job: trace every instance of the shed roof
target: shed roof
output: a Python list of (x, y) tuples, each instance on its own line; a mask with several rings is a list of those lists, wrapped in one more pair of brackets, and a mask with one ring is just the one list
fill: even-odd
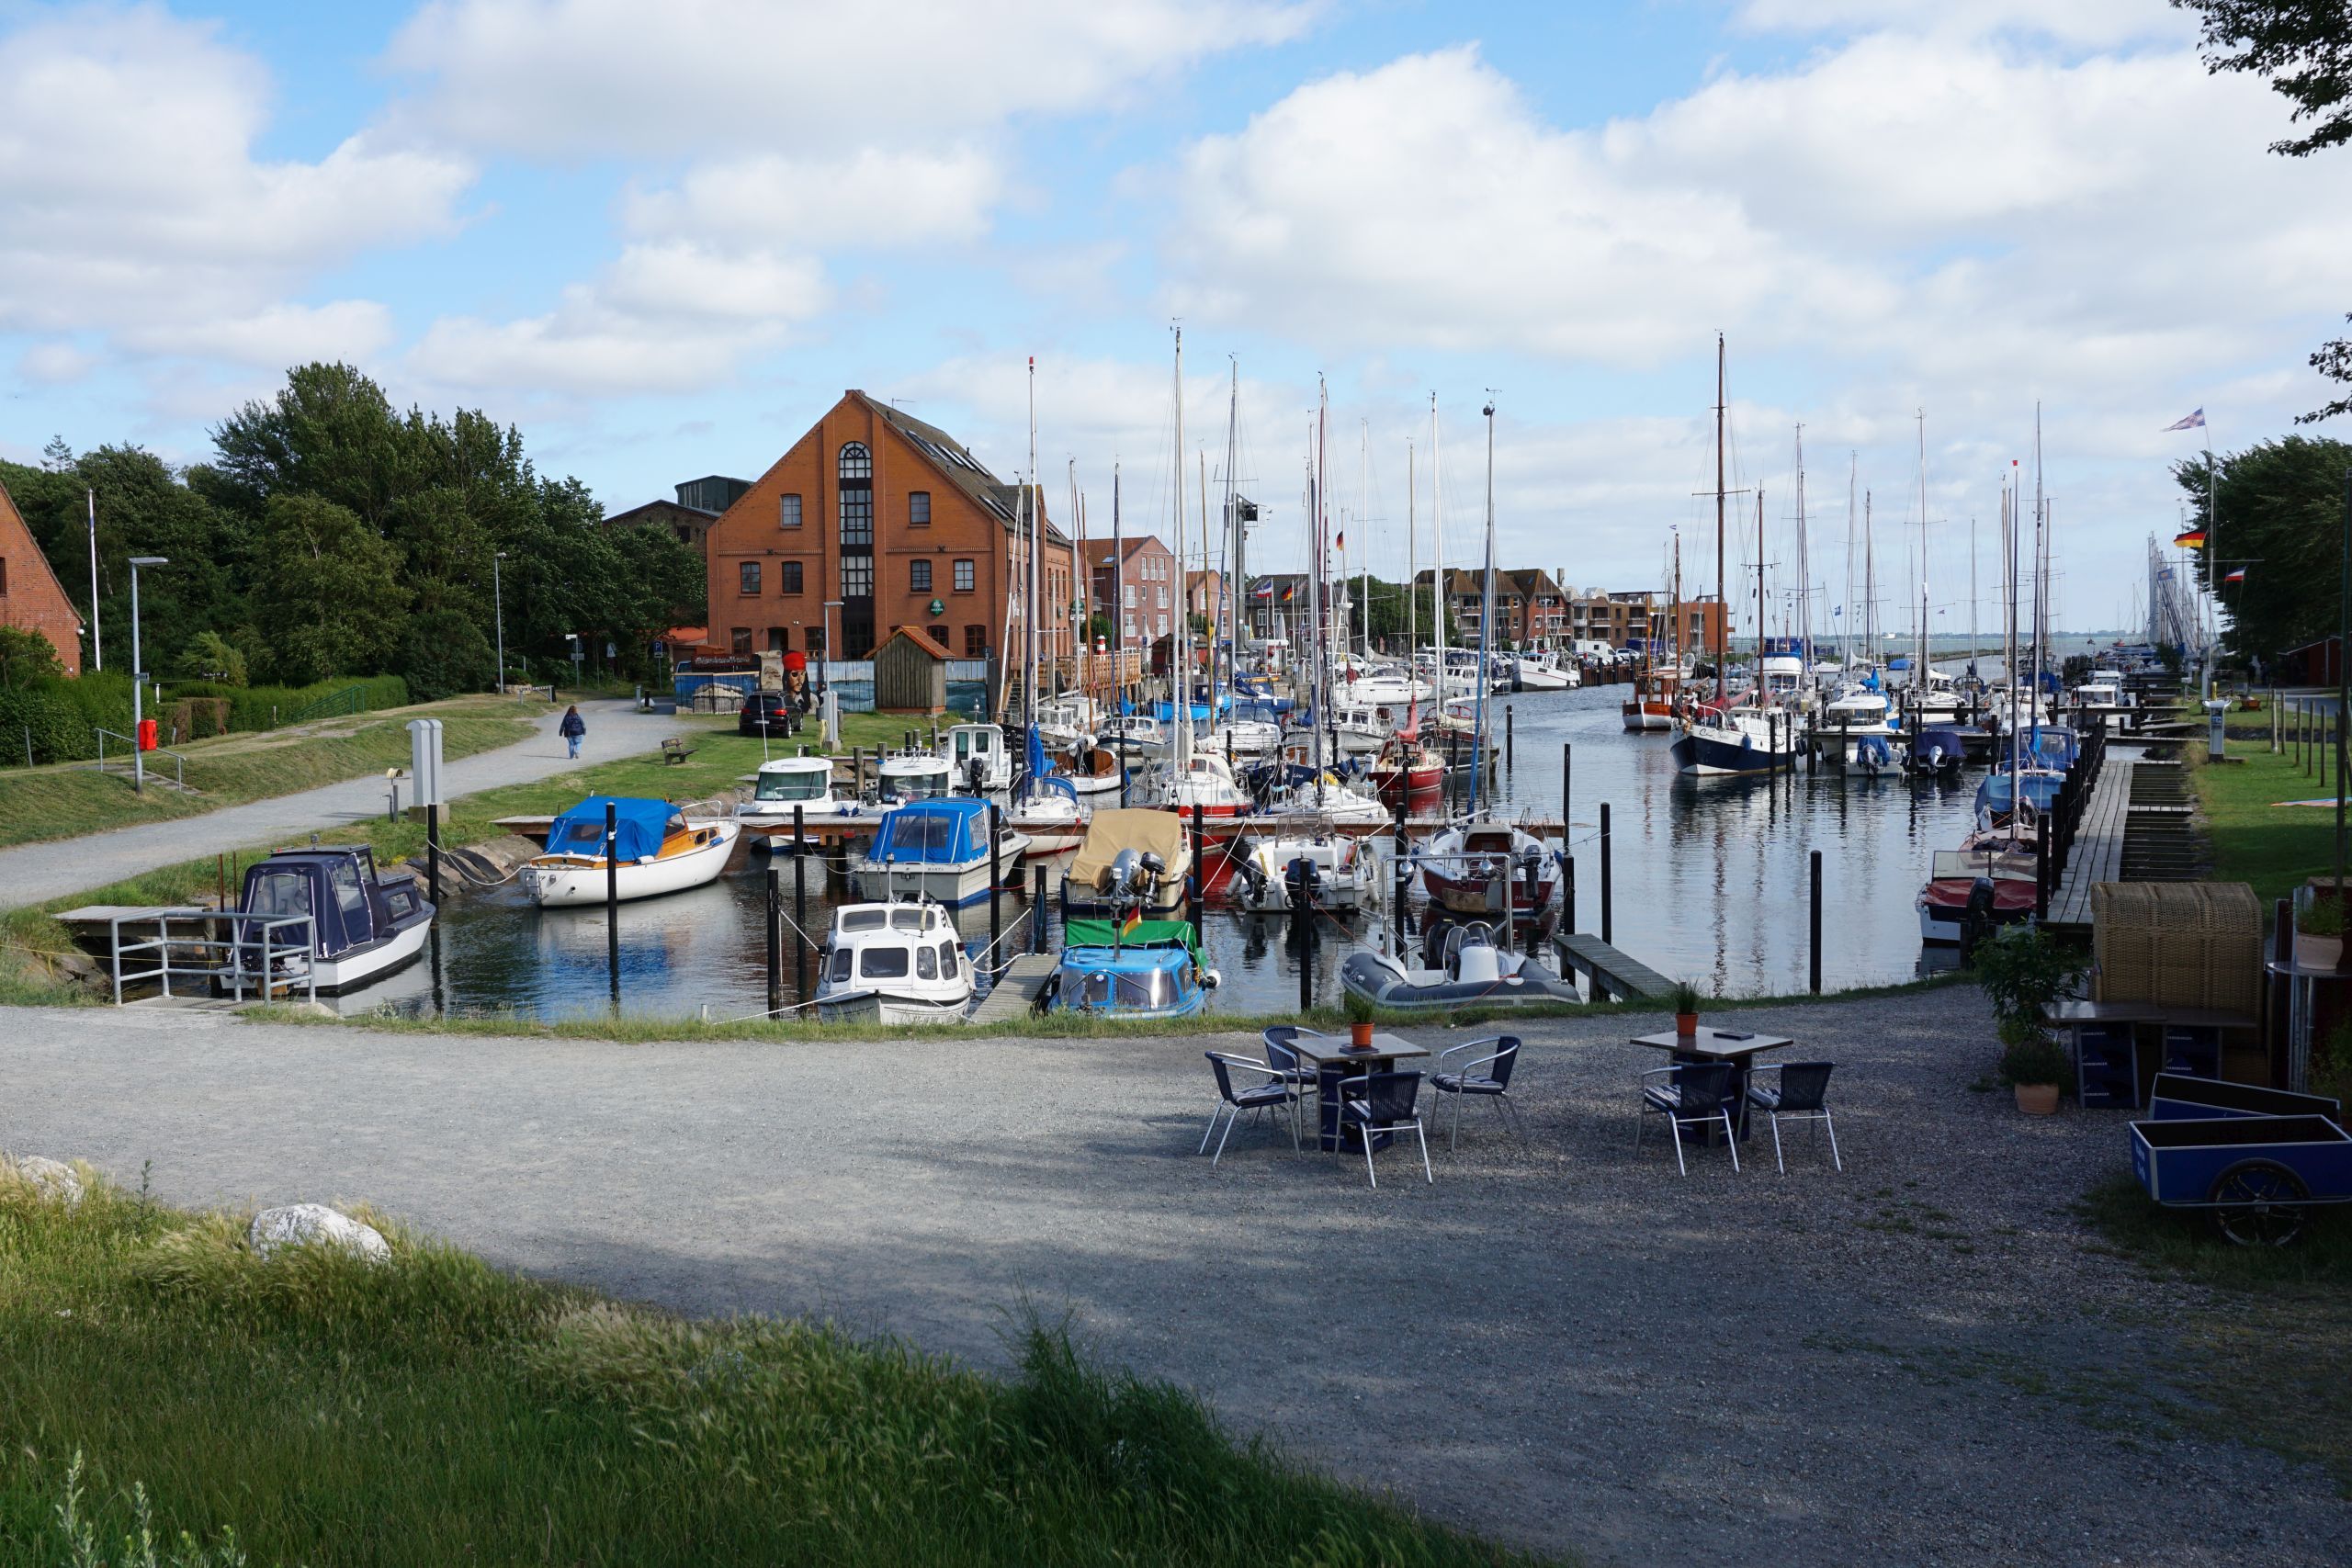
[(935, 660), (944, 660), (951, 659), (953, 655), (923, 628), (907, 625), (901, 625), (895, 627), (881, 646), (885, 647), (902, 637), (915, 644), (923, 651)]

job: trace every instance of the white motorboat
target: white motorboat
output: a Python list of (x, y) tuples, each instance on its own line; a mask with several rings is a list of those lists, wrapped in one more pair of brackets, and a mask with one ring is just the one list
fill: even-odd
[(1353, 910), (1374, 904), (1379, 895), (1379, 875), (1374, 855), (1363, 840), (1334, 832), (1250, 836), (1232, 859), (1237, 902), (1253, 912), (1281, 912), (1294, 908)]
[(954, 785), (950, 762), (944, 757), (924, 751), (885, 758), (878, 767), (878, 800), (881, 807), (890, 809), (910, 802), (941, 798), (950, 794)]
[(214, 976), (220, 987), (234, 989), (266, 986), (278, 994), (298, 987), (333, 994), (366, 985), (412, 963), (423, 952), (436, 908), (424, 898), (413, 872), (382, 873), (367, 845), (277, 851), (247, 868), (234, 912), (246, 918), (233, 921), (228, 963)]
[[(777, 758), (763, 764), (752, 777), (752, 798), (737, 804), (736, 818), (749, 827), (790, 825), (797, 817), (806, 826), (874, 820), (884, 809), (832, 792), (832, 761), (824, 757)], [(765, 835), (759, 835), (754, 843), (765, 844)]]
[[(722, 874), (741, 833), (741, 822), (731, 818), (689, 824), (670, 802), (642, 798), (590, 796), (557, 818), (550, 828), (545, 852), (522, 866), (519, 880), (526, 894), (542, 908), (601, 905), (611, 896), (622, 901), (650, 897), (706, 885)], [(608, 861), (607, 806), (613, 813)]]
[(1792, 766), (1800, 745), (1799, 727), (1794, 715), (1749, 707), (1695, 711), (1670, 749), (1678, 767), (1682, 773), (1707, 775), (1728, 775), (1763, 773)]
[(988, 804), (967, 796), (910, 802), (887, 818), (853, 874), (856, 896), (868, 901), (887, 902), (898, 897), (925, 898), (955, 908), (989, 897), (992, 869), (1009, 884), (1017, 880), (1019, 863), (1029, 844), (1026, 837), (1007, 827), (999, 830), (991, 855)]
[(1491, 818), (1472, 819), (1431, 835), (1417, 855), (1432, 905), (1459, 915), (1499, 915), (1506, 907), (1521, 917), (1542, 910), (1553, 897), (1557, 874), (1556, 863), (1536, 838), (1515, 824)]
[(1185, 824), (1172, 813), (1158, 809), (1106, 808), (1095, 812), (1085, 840), (1061, 880), (1062, 915), (1117, 918), (1137, 911), (1146, 919), (1177, 916), (1183, 908), (1193, 857)]
[(1097, 732), (1098, 745), (1129, 756), (1158, 751), (1166, 744), (1166, 733), (1159, 720), (1145, 714), (1114, 715), (1103, 720)]
[(1392, 822), (1396, 813), (1370, 789), (1344, 781), (1329, 771), (1276, 787), (1270, 793), (1263, 811), (1266, 816), (1313, 815), (1340, 826)]
[(1075, 755), (1061, 761), (1054, 776), (1066, 782), (1082, 797), (1115, 795), (1120, 790), (1125, 766), (1114, 753), (1103, 748), (1090, 746)]
[(1513, 662), (1514, 679), (1520, 689), (1528, 692), (1573, 689), (1581, 686), (1581, 670), (1574, 661), (1564, 660), (1556, 650), (1546, 650), (1518, 655)]
[(1221, 724), (1200, 739), (1203, 749), (1257, 761), (1271, 755), (1281, 746), (1282, 730), (1278, 724), (1260, 719), (1235, 718)]
[(1006, 807), (1002, 821), (1028, 840), (1026, 853), (1033, 861), (1075, 852), (1082, 842), (1091, 813), (1068, 779), (1050, 774), (1026, 781)]
[(1474, 1007), (1481, 1009), (1579, 1003), (1582, 999), (1573, 981), (1548, 973), (1532, 954), (1504, 952), (1496, 946), (1487, 926), (1476, 921), (1449, 929), (1440, 968), (1410, 969), (1400, 959), (1370, 948), (1358, 949), (1342, 963), (1339, 977), (1349, 995), (1379, 1008), (1434, 1014)]
[(1001, 728), (992, 724), (961, 724), (951, 727), (940, 739), (940, 755), (949, 762), (955, 783), (974, 794), (998, 793), (1010, 787), (1013, 775), (1013, 759)]
[(1070, 692), (1056, 699), (1039, 703), (1035, 726), (1046, 750), (1070, 754), (1091, 745), (1095, 727), (1099, 720), (1099, 711), (1092, 698)]
[(1395, 664), (1369, 665), (1354, 660), (1344, 660), (1334, 666), (1335, 693), (1341, 703), (1363, 706), (1392, 705), (1400, 709), (1431, 695), (1434, 688), (1408, 668)]
[(975, 969), (945, 909), (929, 902), (862, 902), (837, 907), (826, 939), (814, 1009), (821, 1021), (907, 1024), (950, 1021), (961, 1017), (969, 1006), (975, 988)]

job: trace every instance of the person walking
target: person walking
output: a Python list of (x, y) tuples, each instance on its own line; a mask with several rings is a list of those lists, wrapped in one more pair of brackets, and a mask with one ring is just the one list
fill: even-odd
[(567, 740), (570, 758), (576, 759), (581, 755), (582, 742), (585, 733), (585, 725), (576, 705), (569, 705), (559, 726), (559, 731)]

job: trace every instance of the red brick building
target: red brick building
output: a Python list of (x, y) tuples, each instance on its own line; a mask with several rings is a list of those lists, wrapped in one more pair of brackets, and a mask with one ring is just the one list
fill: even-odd
[(4, 486), (0, 486), (0, 625), (39, 632), (51, 643), (67, 674), (80, 674), (79, 634), (84, 624)]
[[(1002, 653), (1012, 594), (1029, 569), (1020, 487), (1004, 483), (947, 434), (852, 389), (711, 525), (704, 541), (708, 561), (709, 641), (723, 651), (797, 650), (841, 660), (865, 660), (888, 628), (918, 626), (959, 659)], [(1049, 666), (1069, 667), (1073, 653), (1067, 610), (1077, 591), (1075, 550), (1041, 508), (1045, 522), (1041, 559), (1041, 649)], [(1025, 633), (1016, 617), (1010, 624), (1014, 651), (1022, 650)]]

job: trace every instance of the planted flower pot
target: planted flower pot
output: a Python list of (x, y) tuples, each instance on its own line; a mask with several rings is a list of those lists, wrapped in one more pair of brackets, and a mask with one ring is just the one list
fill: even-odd
[(1358, 1049), (1368, 1049), (1373, 1045), (1375, 1024), (1370, 1021), (1357, 1021), (1351, 1024), (1351, 1045)]
[(1695, 1035), (1698, 1028), (1699, 1014), (1692, 1012), (1678, 1012), (1675, 1016), (1675, 1029), (1678, 1036), (1688, 1038)]
[(2018, 1083), (2013, 1087), (2017, 1107), (2022, 1114), (2044, 1116), (2054, 1114), (2059, 1108), (2060, 1088), (2057, 1084), (2033, 1084)]

